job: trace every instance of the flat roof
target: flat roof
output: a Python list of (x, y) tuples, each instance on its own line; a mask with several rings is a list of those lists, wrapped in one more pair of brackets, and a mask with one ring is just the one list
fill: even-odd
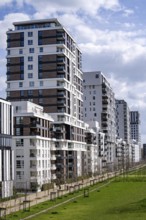
[(50, 19), (45, 19), (33, 20), (23, 21), (17, 22), (13, 22), (14, 27), (15, 26), (22, 25), (32, 24), (38, 23), (42, 24), (40, 23), (54, 22), (60, 26), (62, 26), (60, 22), (59, 22), (57, 18), (52, 18)]

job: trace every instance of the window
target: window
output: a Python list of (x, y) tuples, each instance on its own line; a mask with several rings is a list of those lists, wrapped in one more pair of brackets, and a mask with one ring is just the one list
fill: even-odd
[(32, 37), (33, 36), (33, 32), (28, 32), (28, 37)]
[(24, 171), (17, 171), (16, 174), (16, 179), (19, 180), (24, 179)]
[(33, 69), (33, 65), (28, 65), (28, 70), (32, 70)]
[(33, 45), (33, 40), (28, 40), (28, 45)]
[(21, 90), (20, 92), (20, 96), (24, 96), (24, 90)]
[(20, 128), (16, 128), (16, 136), (22, 135), (20, 133)]
[(94, 113), (95, 118), (96, 117), (96, 113)]
[(24, 62), (24, 57), (20, 57), (20, 61), (21, 63)]
[(29, 84), (30, 87), (34, 87), (34, 81), (30, 81)]
[(19, 54), (23, 54), (23, 49), (19, 49)]
[(39, 98), (39, 104), (42, 104), (43, 103), (43, 99), (41, 98)]
[(20, 73), (20, 79), (23, 80), (24, 78), (24, 74), (22, 73)]
[(20, 111), (21, 111), (21, 106), (16, 106), (15, 111), (16, 109), (16, 113)]
[(24, 168), (24, 160), (16, 160), (16, 168)]
[(23, 124), (23, 117), (16, 117), (16, 125)]
[(43, 86), (43, 81), (40, 81), (40, 86)]
[(31, 56), (29, 56), (28, 59), (28, 61), (33, 61), (33, 57)]
[(29, 53), (34, 53), (34, 48), (29, 48)]
[(20, 70), (23, 71), (24, 71), (24, 65), (20, 65)]
[(24, 145), (24, 140), (22, 139), (16, 139), (16, 147), (23, 147)]
[(99, 78), (99, 74), (95, 74), (97, 75), (94, 77)]
[(23, 82), (19, 82), (19, 87), (23, 87)]
[(95, 96), (93, 96), (93, 100), (95, 100)]
[(7, 83), (7, 88), (10, 88), (10, 83)]
[(8, 90), (7, 95), (8, 98), (10, 96), (10, 92)]
[(38, 92), (41, 97), (42, 94), (42, 90), (39, 90)]
[(39, 72), (38, 74), (38, 78), (41, 79), (42, 79), (42, 72)]
[(43, 52), (43, 47), (40, 47), (40, 52)]
[(10, 55), (11, 51), (9, 50), (7, 50), (7, 55)]
[(32, 90), (28, 90), (28, 96), (32, 96), (33, 95), (33, 91)]
[(28, 73), (28, 78), (33, 78), (33, 73)]

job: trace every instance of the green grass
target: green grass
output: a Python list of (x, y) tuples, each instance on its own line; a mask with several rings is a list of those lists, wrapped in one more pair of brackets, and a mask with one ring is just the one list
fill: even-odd
[(97, 220), (134, 220), (132, 219), (142, 220), (146, 219), (146, 182), (129, 182), (123, 181), (125, 182), (114, 182), (109, 185), (94, 192), (90, 192), (88, 197), (84, 198), (83, 196), (80, 198), (76, 199), (68, 204), (62, 206), (35, 217), (30, 219), (38, 220), (36, 219), (46, 220), (50, 219), (55, 220), (90, 220), (88, 219)]
[[(106, 183), (101, 183), (90, 187), (89, 196), (84, 198), (83, 191), (76, 192), (76, 193), (59, 198), (55, 201), (49, 201), (39, 204), (35, 206), (31, 207), (29, 212), (25, 212), (21, 211), (8, 216), (7, 219), (12, 220), (18, 220), (25, 218), (25, 217), (39, 212), (76, 196), (81, 195), (81, 197), (76, 198), (72, 201), (58, 207), (45, 212), (30, 219), (33, 220), (46, 220), (50, 219), (55, 220), (108, 220), (142, 220), (146, 219), (146, 168), (142, 169), (128, 175), (123, 176), (114, 178), (114, 181), (107, 185), (99, 189), (99, 187)], [(94, 188), (95, 192), (91, 192)]]

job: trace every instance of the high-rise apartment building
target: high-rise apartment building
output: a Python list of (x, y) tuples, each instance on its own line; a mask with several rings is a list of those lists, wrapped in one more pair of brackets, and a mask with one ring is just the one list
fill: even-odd
[(99, 123), (100, 128), (103, 133), (105, 133), (105, 143), (104, 158), (105, 158), (103, 162), (105, 163), (106, 162), (108, 168), (113, 168), (115, 155), (116, 130), (115, 123), (115, 100), (113, 91), (108, 81), (102, 72), (98, 71), (96, 72), (86, 72), (83, 74), (84, 98), (84, 116), (84, 121), (88, 122), (89, 121), (98, 121)]
[(130, 111), (130, 119), (131, 133), (131, 139), (135, 140), (138, 144), (139, 143), (141, 142), (140, 133), (140, 115), (138, 111)]
[(13, 131), (13, 115), (11, 103), (6, 101), (7, 100), (0, 99), (0, 198), (2, 198), (9, 197), (13, 195), (13, 189), (14, 169), (14, 161), (13, 152), (11, 146)]
[(123, 169), (128, 167), (130, 163), (130, 160), (132, 163), (132, 150), (130, 134), (130, 111), (127, 102), (124, 100), (116, 100), (116, 123), (117, 145), (117, 154), (116, 154), (118, 161), (118, 166), (121, 167), (121, 163), (123, 168)]
[(130, 137), (131, 139), (130, 134), (130, 112), (127, 102), (124, 100), (116, 100), (116, 124), (117, 138), (121, 138), (124, 141), (129, 144), (130, 142)]
[[(82, 107), (83, 103), (82, 96), (82, 76), (81, 63), (82, 65), (81, 53), (77, 45), (74, 40), (64, 27), (59, 22), (57, 19), (47, 19), (45, 20), (39, 20), (14, 23), (14, 30), (9, 30), (7, 33), (7, 100), (12, 101), (24, 101), (28, 100), (44, 107), (44, 111), (50, 114), (54, 120), (54, 137), (59, 141), (56, 141), (57, 150), (56, 152), (58, 155), (56, 160), (56, 164), (58, 167), (58, 176), (60, 179), (73, 178), (82, 175), (82, 152), (85, 151), (85, 136), (84, 134), (85, 126), (82, 120)], [(69, 166), (69, 173), (66, 172)]]

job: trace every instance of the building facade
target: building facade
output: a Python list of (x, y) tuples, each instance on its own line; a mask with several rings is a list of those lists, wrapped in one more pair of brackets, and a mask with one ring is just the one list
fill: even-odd
[(84, 100), (83, 104), (84, 108), (84, 114), (83, 114), (85, 123), (86, 122), (91, 121), (97, 121), (99, 122), (99, 126), (102, 132), (105, 133), (105, 145), (103, 159), (104, 166), (107, 166), (107, 169), (113, 169), (115, 157), (115, 152), (116, 134), (115, 113), (115, 100), (113, 91), (109, 83), (103, 73), (99, 71), (96, 72), (84, 72), (83, 77), (83, 82)]
[(35, 190), (39, 190), (44, 186), (42, 185), (50, 183), (56, 179), (56, 173), (55, 175), (56, 167), (55, 163), (56, 159), (56, 155), (55, 154), (56, 150), (55, 145), (55, 141), (51, 138), (52, 134), (52, 125), (53, 119), (47, 114), (43, 112), (43, 107), (35, 104), (28, 101), (21, 101), (17, 102), (12, 103), (14, 111), (14, 135), (12, 145), (14, 152), (15, 164), (14, 162), (15, 172), (15, 179), (14, 183), (16, 188), (19, 189)]
[(13, 195), (13, 189), (14, 169), (14, 164), (13, 152), (11, 147), (11, 143), (13, 132), (13, 115), (11, 103), (6, 101), (7, 100), (0, 99), (0, 197), (2, 198), (9, 197)]
[(128, 145), (130, 142), (131, 137), (130, 134), (130, 112), (127, 102), (123, 100), (116, 100), (116, 124), (117, 138), (122, 138), (122, 140), (126, 142)]
[(50, 114), (54, 120), (54, 137), (59, 141), (56, 141), (57, 153), (56, 157), (57, 175), (58, 179), (64, 180), (69, 178), (73, 178), (82, 175), (82, 161), (83, 155), (86, 150), (85, 135), (84, 133), (85, 129), (85, 125), (82, 119), (82, 108), (83, 104), (82, 81), (83, 74), (81, 69), (82, 65), (81, 52), (74, 40), (66, 30), (59, 22), (57, 19), (48, 19), (44, 20), (40, 20), (14, 23), (14, 30), (9, 30), (7, 33), (7, 100), (12, 101), (26, 101), (28, 100), (44, 107), (44, 111)]
[(134, 140), (139, 144), (141, 143), (140, 132), (140, 115), (138, 111), (130, 111), (130, 118), (131, 134), (131, 139)]

